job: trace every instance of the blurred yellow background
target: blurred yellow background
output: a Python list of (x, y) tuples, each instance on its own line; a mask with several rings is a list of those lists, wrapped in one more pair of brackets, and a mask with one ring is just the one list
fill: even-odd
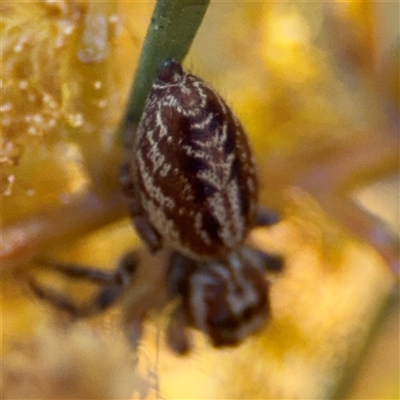
[[(276, 207), (282, 214), (282, 222), (272, 228), (253, 231), (248, 240), (260, 248), (283, 254), (286, 263), (284, 273), (273, 278), (271, 301), (273, 316), (263, 330), (234, 350), (213, 350), (199, 333), (194, 333), (195, 350), (188, 358), (178, 358), (163, 343), (166, 313), (152, 315), (137, 354), (127, 345), (119, 325), (123, 306), (88, 321), (71, 322), (61, 313), (35, 300), (26, 285), (27, 275), (31, 274), (82, 302), (90, 298), (93, 288), (83, 283), (72, 283), (39, 269), (30, 257), (40, 255), (112, 270), (123, 253), (139, 244), (119, 195), (118, 172), (121, 147), (117, 133), (154, 2), (128, 1), (105, 2), (41, 1), (29, 3), (2, 2), (2, 74), (1, 78), (2, 148), (2, 242), (2, 398), (208, 398), (267, 399), (310, 398), (393, 399), (399, 397), (399, 306), (394, 271), (399, 259), (393, 248), (399, 235), (398, 118), (399, 107), (398, 82), (399, 4), (386, 2), (252, 2), (212, 1), (183, 66), (214, 86), (230, 104), (246, 127), (259, 165), (262, 204)], [(150, 263), (141, 267), (147, 270), (145, 285), (156, 285), (158, 269)], [(378, 215), (377, 221), (356, 207), (356, 203)]]

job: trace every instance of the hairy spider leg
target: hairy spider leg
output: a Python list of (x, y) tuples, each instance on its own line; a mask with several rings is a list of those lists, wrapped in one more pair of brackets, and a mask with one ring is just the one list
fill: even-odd
[(120, 261), (115, 271), (111, 272), (104, 271), (79, 265), (43, 260), (43, 264), (60, 273), (71, 278), (93, 282), (102, 285), (106, 285), (87, 304), (80, 305), (76, 304), (73, 300), (59, 292), (55, 291), (51, 288), (42, 286), (34, 279), (30, 277), (29, 284), (31, 289), (39, 299), (46, 301), (53, 306), (70, 314), (76, 317), (85, 317), (96, 314), (110, 307), (119, 297), (130, 282), (133, 274), (136, 270), (138, 262), (135, 252), (128, 252)]
[(284, 265), (284, 260), (282, 256), (277, 255), (253, 248), (252, 251), (254, 251), (259, 258), (260, 258), (262, 267), (268, 272), (277, 273), (282, 272)]
[[(166, 340), (170, 348), (171, 348), (178, 354), (186, 354), (191, 350), (191, 346), (187, 331), (189, 323), (182, 303), (180, 298), (171, 314), (167, 327)], [(194, 261), (177, 252), (173, 252), (170, 257), (168, 265), (167, 284), (171, 299), (179, 297), (182, 292), (182, 286), (187, 285), (187, 280), (196, 268)]]
[[(267, 272), (280, 272), (283, 270), (284, 262), (283, 258), (281, 256), (272, 254), (264, 251), (252, 248), (253, 250), (258, 256), (261, 260), (261, 263)], [(267, 227), (272, 226), (280, 222), (279, 215), (275, 211), (268, 208), (259, 207), (257, 211), (255, 225), (257, 227)]]
[(168, 346), (176, 353), (182, 355), (187, 354), (191, 349), (191, 345), (186, 330), (188, 326), (188, 322), (182, 305), (178, 305), (174, 310), (171, 315), (167, 328), (166, 339)]
[(264, 207), (258, 207), (256, 215), (255, 226), (264, 227), (272, 226), (280, 222), (280, 218), (277, 212), (271, 209)]

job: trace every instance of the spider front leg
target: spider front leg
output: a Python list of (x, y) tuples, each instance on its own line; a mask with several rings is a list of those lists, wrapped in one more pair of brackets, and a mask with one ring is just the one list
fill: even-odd
[(261, 262), (260, 263), (263, 268), (264, 269), (269, 272), (276, 273), (282, 272), (284, 265), (284, 260), (282, 256), (277, 255), (273, 254), (260, 250), (252, 249), (254, 251)]
[(186, 331), (189, 324), (188, 323), (186, 315), (184, 309), (180, 303), (175, 309), (172, 314), (169, 321), (167, 328), (167, 335), (166, 340), (169, 347), (176, 353), (182, 355), (186, 354), (191, 350), (191, 345)]
[(277, 212), (271, 209), (263, 207), (258, 207), (256, 215), (255, 226), (266, 227), (272, 226), (278, 223), (280, 220), (279, 216)]
[(32, 277), (29, 282), (30, 287), (37, 297), (42, 300), (46, 301), (55, 307), (66, 312), (75, 317), (87, 317), (101, 312), (111, 306), (119, 297), (125, 288), (129, 285), (132, 275), (135, 271), (137, 266), (137, 258), (134, 252), (130, 252), (125, 255), (119, 263), (117, 268), (113, 273), (74, 264), (68, 264), (57, 262), (41, 262), (50, 268), (70, 278), (84, 280), (106, 286), (86, 304), (80, 306), (63, 294), (41, 285), (35, 280)]
[(167, 328), (167, 335), (166, 340), (170, 348), (175, 352), (182, 355), (190, 352), (191, 346), (188, 336), (187, 329), (190, 324), (187, 314), (188, 307), (181, 303), (187, 300), (188, 290), (188, 281), (192, 273), (195, 271), (196, 267), (194, 262), (188, 258), (176, 252), (175, 252), (170, 256), (167, 275), (167, 283), (169, 296), (172, 301), (176, 300), (178, 301), (171, 315)]
[[(284, 262), (282, 257), (277, 255), (271, 254), (267, 252), (259, 250), (254, 250), (259, 258), (261, 259), (261, 263), (265, 270), (272, 272), (281, 272), (283, 268)], [(279, 223), (280, 219), (278, 214), (274, 210), (260, 207), (257, 211), (255, 225), (257, 227), (269, 227)]]

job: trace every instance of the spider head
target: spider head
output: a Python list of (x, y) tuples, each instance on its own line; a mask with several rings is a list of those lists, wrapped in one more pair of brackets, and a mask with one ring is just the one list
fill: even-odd
[(248, 249), (232, 253), (222, 261), (216, 261), (199, 263), (198, 267), (192, 272), (188, 282), (185, 301), (186, 311), (190, 318), (193, 326), (207, 334), (215, 347), (238, 345), (242, 340), (257, 330), (263, 323), (269, 314), (268, 285), (255, 254)]

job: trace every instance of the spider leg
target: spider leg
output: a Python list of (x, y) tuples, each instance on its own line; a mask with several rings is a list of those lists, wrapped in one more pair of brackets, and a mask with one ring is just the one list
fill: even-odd
[(166, 341), (170, 348), (176, 353), (182, 355), (187, 353), (191, 350), (191, 346), (186, 329), (189, 325), (187, 313), (182, 303), (186, 295), (188, 283), (188, 279), (197, 267), (197, 263), (185, 256), (177, 252), (173, 252), (170, 257), (169, 262), (167, 276), (167, 284), (170, 300), (178, 299), (178, 303), (173, 310), (168, 323), (166, 335)]
[(253, 250), (257, 255), (261, 261), (261, 264), (266, 271), (276, 273), (282, 272), (284, 265), (284, 260), (282, 256), (277, 255), (269, 253), (264, 251), (253, 249)]
[(167, 277), (167, 284), (169, 295), (171, 299), (182, 294), (182, 289), (184, 292), (184, 287), (188, 284), (187, 281), (188, 278), (193, 272), (196, 268), (196, 263), (191, 259), (177, 252), (173, 252), (170, 257), (168, 264)]
[(52, 289), (47, 287), (42, 286), (36, 282), (33, 278), (29, 278), (29, 284), (30, 288), (36, 297), (49, 303), (56, 308), (67, 312), (68, 314), (81, 316), (86, 315), (86, 310), (85, 310), (74, 303), (71, 299)]
[(106, 286), (86, 304), (82, 305), (77, 304), (67, 296), (52, 289), (41, 285), (32, 278), (28, 281), (31, 289), (39, 299), (46, 301), (55, 307), (77, 317), (84, 317), (96, 314), (110, 307), (118, 298), (130, 281), (131, 277), (137, 266), (137, 258), (135, 252), (129, 252), (120, 261), (117, 268), (114, 272), (108, 272), (95, 269), (92, 269), (74, 264), (68, 264), (56, 262), (46, 262), (46, 265), (67, 276), (76, 279), (83, 279), (102, 284)]
[(98, 293), (93, 299), (86, 304), (80, 305), (75, 303), (72, 299), (65, 295), (50, 288), (38, 284), (34, 279), (30, 279), (29, 284), (30, 288), (39, 299), (47, 302), (58, 309), (66, 312), (72, 316), (80, 318), (87, 317), (101, 312), (111, 306), (123, 291), (123, 286), (114, 286), (105, 288)]
[(133, 252), (129, 252), (119, 261), (115, 271), (105, 271), (95, 268), (72, 263), (68, 263), (45, 259), (40, 259), (38, 260), (41, 265), (48, 267), (55, 271), (73, 279), (80, 279), (103, 285), (118, 284), (126, 285), (130, 282), (132, 274), (134, 273), (137, 267), (138, 261), (137, 255)]
[(255, 225), (258, 226), (264, 226), (266, 227), (271, 226), (277, 224), (280, 220), (280, 218), (277, 212), (271, 209), (263, 207), (259, 207), (257, 210), (256, 217)]
[(127, 338), (129, 342), (133, 348), (137, 348), (140, 340), (143, 334), (143, 324), (146, 317), (146, 310), (133, 317), (129, 315), (125, 317), (124, 322), (124, 330)]
[(186, 329), (188, 324), (185, 312), (181, 305), (178, 305), (171, 315), (167, 328), (166, 340), (169, 347), (176, 353), (182, 355), (186, 354), (191, 350), (191, 346)]
[(113, 272), (100, 270), (92, 267), (86, 266), (80, 264), (68, 263), (53, 260), (43, 259), (38, 259), (37, 261), (40, 265), (48, 268), (61, 274), (73, 279), (84, 280), (99, 284), (109, 284), (116, 283), (117, 277), (117, 271)]
[[(284, 262), (283, 257), (269, 253), (259, 250), (253, 248), (257, 255), (260, 259), (263, 267), (266, 271), (273, 272), (280, 272), (283, 270)], [(268, 227), (277, 224), (280, 220), (278, 213), (271, 209), (263, 207), (261, 207), (257, 210), (255, 226), (262, 227)]]

